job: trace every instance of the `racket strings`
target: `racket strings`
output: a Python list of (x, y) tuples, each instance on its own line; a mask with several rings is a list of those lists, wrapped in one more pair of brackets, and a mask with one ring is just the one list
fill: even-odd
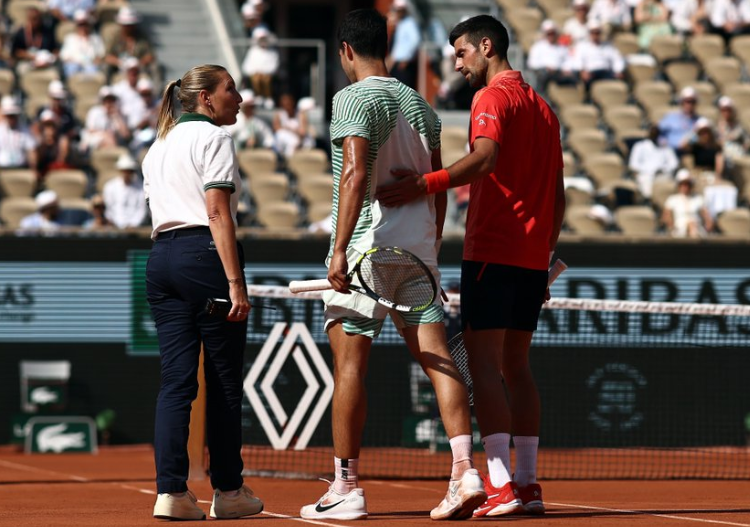
[(371, 253), (361, 262), (360, 269), (361, 278), (371, 290), (377, 292), (380, 296), (397, 304), (414, 307), (427, 305), (433, 301), (435, 292), (434, 284), (427, 270), (407, 254), (390, 251), (381, 250)]

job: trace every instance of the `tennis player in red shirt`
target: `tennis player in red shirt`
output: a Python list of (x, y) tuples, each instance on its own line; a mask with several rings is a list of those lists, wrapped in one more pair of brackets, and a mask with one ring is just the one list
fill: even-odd
[[(540, 420), (539, 396), (529, 364), (529, 349), (542, 304), (548, 299), (547, 272), (559, 236), (565, 208), (559, 123), (549, 106), (510, 65), (507, 58), (509, 39), (506, 28), (492, 16), (480, 15), (459, 23), (449, 35), (456, 54), (456, 70), (464, 75), (472, 87), (483, 88), (477, 92), (472, 103), (470, 133), (471, 152), (448, 168), (419, 176), (410, 171), (393, 170), (402, 180), (377, 190), (376, 198), (388, 206), (399, 206), (420, 196), (471, 183), (462, 268), (461, 289), (462, 325), (474, 387), (474, 407), (488, 459), (488, 475), (484, 481), (489, 500), (474, 512), (475, 518), (523, 512), (538, 514), (545, 512), (540, 487), (535, 479)], [(516, 454), (516, 471), (511, 470), (509, 445), (512, 433)]]

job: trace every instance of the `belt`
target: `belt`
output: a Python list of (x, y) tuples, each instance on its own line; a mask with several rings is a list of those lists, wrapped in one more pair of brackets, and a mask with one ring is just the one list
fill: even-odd
[(157, 240), (179, 238), (193, 236), (207, 235), (211, 235), (210, 227), (195, 227), (175, 229), (170, 231), (162, 232), (157, 235)]

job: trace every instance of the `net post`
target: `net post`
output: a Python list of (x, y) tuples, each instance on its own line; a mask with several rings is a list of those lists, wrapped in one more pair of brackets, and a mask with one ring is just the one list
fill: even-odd
[(190, 419), (188, 443), (189, 467), (189, 480), (194, 481), (201, 481), (205, 479), (206, 475), (205, 450), (206, 442), (206, 386), (204, 370), (204, 350), (202, 345), (201, 347), (197, 376), (198, 380), (198, 390), (196, 399), (192, 403)]

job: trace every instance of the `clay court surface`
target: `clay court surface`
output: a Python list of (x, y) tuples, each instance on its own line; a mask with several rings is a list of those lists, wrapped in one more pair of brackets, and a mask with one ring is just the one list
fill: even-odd
[[(6, 450), (0, 452), (0, 526), (136, 526), (169, 523), (153, 519), (149, 514), (154, 500), (154, 473), (151, 448), (145, 447), (105, 448), (95, 455), (27, 455)], [(548, 513), (542, 517), (515, 516), (498, 519), (470, 520), (474, 523), (518, 522), (541, 526), (650, 526), (709, 525), (750, 526), (750, 481), (708, 481), (692, 480), (688, 481), (543, 481)], [(366, 491), (370, 515), (365, 524), (371, 526), (434, 526), (428, 511), (440, 501), (446, 489), (446, 481), (366, 480), (362, 485)], [(357, 525), (363, 522), (308, 521), (298, 518), (299, 506), (316, 500), (326, 489), (326, 485), (319, 481), (249, 478), (245, 480), (265, 502), (265, 512), (250, 519), (232, 520), (232, 524), (269, 525), (280, 527), (310, 525)], [(192, 481), (190, 485), (207, 513), (210, 507), (211, 491), (209, 481)]]

